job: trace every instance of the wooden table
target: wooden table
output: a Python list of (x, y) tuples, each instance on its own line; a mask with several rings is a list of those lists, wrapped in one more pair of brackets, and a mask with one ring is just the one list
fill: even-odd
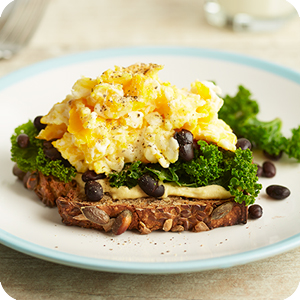
[[(20, 53), (10, 60), (0, 62), (0, 77), (20, 68), (42, 60), (87, 50), (102, 49), (112, 47), (149, 45), (170, 46), (186, 46), (219, 49), (253, 56), (271, 61), (300, 71), (300, 18), (296, 17), (278, 31), (269, 33), (235, 33), (228, 29), (219, 29), (207, 25), (203, 12), (203, 0), (142, 0), (112, 0), (108, 1), (102, 0), (52, 0), (39, 27), (30, 44)], [(300, 248), (260, 261), (227, 269), (223, 269), (193, 273), (166, 275), (133, 275), (99, 272), (73, 268), (37, 259), (0, 245), (0, 281), (6, 292), (16, 300), (35, 299), (171, 299), (286, 299), (296, 290), (300, 280)]]

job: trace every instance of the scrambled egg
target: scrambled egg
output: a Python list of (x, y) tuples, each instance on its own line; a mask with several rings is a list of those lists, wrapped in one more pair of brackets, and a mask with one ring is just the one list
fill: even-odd
[(55, 140), (53, 144), (70, 163), (80, 172), (84, 172), (89, 169), (99, 173), (109, 173), (113, 170), (120, 172), (125, 163), (139, 160), (145, 163), (158, 163), (165, 168), (178, 160), (179, 152), (179, 145), (174, 136), (175, 132), (185, 128), (193, 133), (194, 139), (212, 142), (227, 150), (235, 151), (236, 138), (231, 129), (225, 122), (218, 118), (218, 112), (224, 101), (218, 96), (221, 92), (219, 88), (211, 82), (197, 80), (191, 84), (190, 90), (178, 88), (168, 82), (162, 82), (156, 73), (164, 67), (156, 64), (135, 64), (125, 68), (116, 66), (114, 70), (109, 69), (95, 79), (83, 77), (74, 84), (72, 91), (62, 102), (55, 104), (48, 114), (41, 119), (42, 123), (47, 124), (46, 128), (40, 132), (37, 138), (48, 140)]

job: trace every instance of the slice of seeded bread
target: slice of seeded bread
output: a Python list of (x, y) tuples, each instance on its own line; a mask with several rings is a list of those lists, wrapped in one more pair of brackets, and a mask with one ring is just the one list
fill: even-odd
[(137, 230), (144, 235), (156, 230), (180, 232), (186, 230), (197, 232), (210, 230), (215, 228), (240, 224), (246, 224), (248, 215), (247, 206), (235, 202), (233, 198), (222, 200), (208, 200), (194, 199), (179, 197), (169, 197), (161, 199), (151, 197), (135, 199), (118, 200), (114, 200), (106, 193), (99, 202), (93, 202), (87, 201), (85, 196), (81, 191), (76, 181), (66, 183), (58, 181), (53, 176), (46, 176), (38, 172), (33, 172), (23, 180), (26, 187), (34, 190), (43, 203), (50, 207), (56, 206), (64, 224), (94, 229), (107, 232), (110, 231), (117, 235), (129, 230)]
[(120, 234), (127, 230), (131, 230), (136, 229), (145, 234), (149, 233), (155, 230), (172, 231), (181, 231), (188, 230), (197, 232), (210, 230), (214, 228), (239, 224), (245, 224), (247, 221), (247, 208), (245, 205), (236, 203), (233, 199), (221, 200), (209, 200), (187, 199), (179, 197), (170, 197), (162, 199), (152, 198), (143, 198), (131, 200), (123, 200), (113, 201), (109, 195), (105, 195), (99, 202), (85, 202), (77, 193), (71, 192), (65, 197), (59, 197), (56, 202), (63, 222), (67, 225), (73, 225), (82, 227), (108, 231), (112, 230), (113, 234)]

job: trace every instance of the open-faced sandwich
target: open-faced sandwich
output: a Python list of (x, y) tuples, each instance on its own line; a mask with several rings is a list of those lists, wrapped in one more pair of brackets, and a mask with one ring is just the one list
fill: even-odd
[(63, 101), (54, 105), (48, 114), (18, 127), (12, 137), (12, 160), (16, 162), (13, 173), (23, 180), (25, 187), (33, 189), (46, 206), (56, 206), (64, 224), (109, 231), (119, 235), (127, 230), (137, 229), (142, 233), (149, 233), (154, 230), (173, 231), (188, 230), (198, 232), (220, 227), (247, 223), (248, 205), (253, 204), (261, 188), (257, 181), (257, 166), (252, 163), (252, 153), (248, 146), (236, 146), (239, 142), (229, 126), (222, 120), (218, 118), (218, 112), (223, 104), (220, 88), (212, 82), (195, 80), (189, 89), (182, 89), (160, 79), (157, 73), (163, 67), (156, 64), (145, 64), (141, 63), (107, 70), (95, 79), (83, 77), (74, 84), (71, 94)]

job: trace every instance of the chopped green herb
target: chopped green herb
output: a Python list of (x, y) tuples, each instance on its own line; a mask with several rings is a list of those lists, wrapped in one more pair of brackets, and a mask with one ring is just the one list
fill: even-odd
[[(57, 160), (53, 161), (47, 158), (44, 154), (42, 146), (43, 143), (42, 140), (36, 139), (38, 132), (30, 119), (28, 122), (16, 128), (14, 133), (11, 138), (11, 160), (17, 163), (18, 167), (24, 172), (37, 170), (41, 172), (45, 175), (52, 175), (56, 177), (61, 181), (68, 182), (72, 180), (76, 176), (76, 171), (74, 167), (65, 167), (61, 160)], [(17, 142), (17, 136), (22, 133), (26, 133), (29, 137), (29, 146), (26, 148), (20, 148)]]

